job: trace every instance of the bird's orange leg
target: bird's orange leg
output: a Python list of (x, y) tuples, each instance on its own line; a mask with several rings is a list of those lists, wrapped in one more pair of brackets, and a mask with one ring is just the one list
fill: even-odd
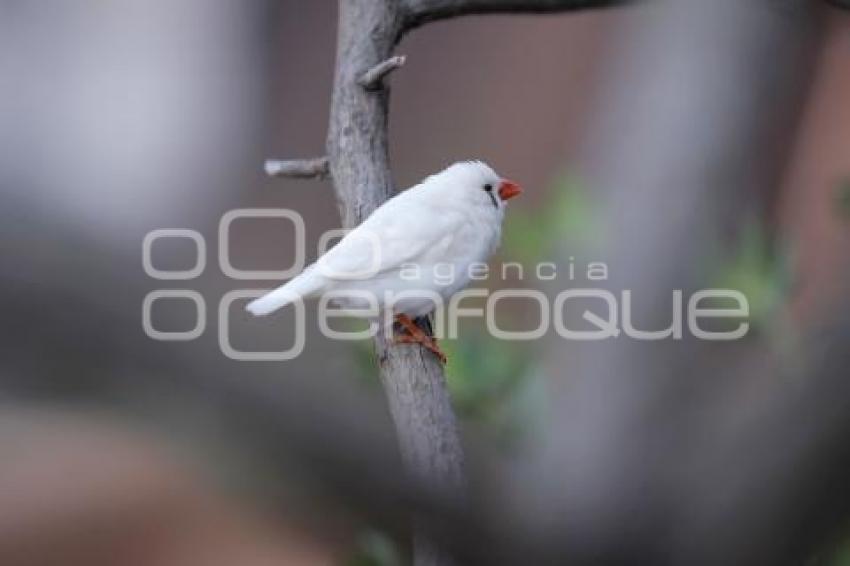
[(401, 314), (397, 314), (394, 318), (407, 333), (395, 337), (395, 343), (418, 343), (436, 355), (444, 365), (447, 361), (447, 357), (438, 346), (436, 340), (427, 334), (414, 323), (407, 315)]

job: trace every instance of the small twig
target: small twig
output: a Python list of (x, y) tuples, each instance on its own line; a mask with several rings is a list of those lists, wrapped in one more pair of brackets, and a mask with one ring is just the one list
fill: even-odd
[(329, 161), (327, 157), (319, 157), (319, 158), (295, 160), (267, 160), (264, 165), (266, 174), (273, 177), (284, 177), (308, 179), (313, 178), (321, 179), (326, 178), (329, 174)]
[(376, 65), (364, 73), (357, 81), (359, 85), (368, 90), (376, 90), (381, 88), (383, 84), (383, 80), (388, 74), (404, 65), (406, 58), (403, 54), (389, 58)]

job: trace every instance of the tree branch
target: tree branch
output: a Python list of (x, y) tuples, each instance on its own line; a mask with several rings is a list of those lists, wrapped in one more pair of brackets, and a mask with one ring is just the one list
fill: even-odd
[[(340, 0), (338, 14), (338, 45), (327, 145), (334, 185), (344, 228), (354, 228), (394, 193), (388, 162), (388, 89), (366, 90), (361, 84), (363, 69), (374, 69), (392, 57), (392, 51), (402, 34), (402, 13), (397, 0)], [(441, 362), (418, 346), (395, 344), (381, 328), (376, 337), (375, 348), (381, 379), (395, 425), (406, 471), (416, 480), (454, 499), (460, 499), (464, 490), (463, 454)], [(438, 547), (418, 520), (414, 535), (414, 563), (418, 566), (432, 566), (452, 563), (449, 554)]]
[(466, 15), (500, 13), (546, 13), (581, 10), (591, 8), (598, 8), (626, 4), (629, 0), (401, 0), (404, 12), (404, 31), (409, 30), (433, 21)]
[(388, 74), (404, 65), (406, 58), (403, 54), (398, 56), (394, 56), (378, 64), (367, 71), (361, 76), (357, 83), (367, 90), (375, 90), (383, 87), (383, 80)]
[[(394, 193), (388, 158), (388, 88), (378, 88), (383, 77), (403, 63), (403, 58), (393, 57), (393, 49), (406, 31), (429, 21), (470, 13), (493, 11), (554, 11), (612, 4), (610, 0), (573, 0), (569, 2), (515, 1), (483, 1), (451, 2), (444, 0), (340, 0), (338, 14), (338, 40), (327, 144), (329, 166), (344, 228), (354, 228)], [(455, 501), (463, 501), (465, 489), (462, 449), (441, 363), (435, 356), (418, 346), (397, 344), (381, 329), (374, 340), (381, 378), (395, 425), (406, 470), (418, 483)], [(449, 553), (434, 543), (432, 535), (420, 518), (416, 518), (414, 528), (414, 565), (433, 566), (453, 563)], [(431, 330), (428, 319), (420, 319), (416, 323), (430, 334)]]
[(315, 178), (321, 179), (329, 176), (329, 161), (327, 157), (319, 157), (319, 158), (296, 160), (266, 160), (264, 167), (266, 174), (273, 177), (281, 177), (300, 178), (304, 179)]

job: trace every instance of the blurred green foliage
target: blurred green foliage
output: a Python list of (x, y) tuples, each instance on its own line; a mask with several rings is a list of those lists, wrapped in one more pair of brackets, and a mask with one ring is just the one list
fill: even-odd
[(848, 540), (838, 548), (830, 559), (824, 563), (830, 566), (850, 566), (850, 540)]
[(791, 254), (783, 247), (777, 247), (771, 243), (769, 233), (762, 221), (752, 218), (745, 226), (735, 248), (726, 261), (721, 264), (716, 283), (717, 287), (738, 290), (746, 296), (750, 307), (750, 324), (757, 329), (771, 325), (774, 321), (777, 313), (786, 302), (792, 286)]
[(392, 538), (376, 530), (367, 529), (358, 538), (353, 555), (346, 562), (346, 566), (403, 566), (404, 562), (397, 544)]
[(543, 205), (532, 208), (513, 207), (506, 217), (503, 233), (502, 254), (514, 261), (530, 264), (549, 259), (551, 250), (556, 242), (566, 240), (577, 250), (585, 249), (591, 241), (598, 239), (601, 235), (598, 223), (594, 221), (597, 215), (592, 203), (582, 183), (574, 176), (565, 172), (557, 178), (545, 197)]
[(455, 408), (462, 419), (484, 427), (503, 448), (510, 448), (540, 425), (540, 419), (545, 407), (544, 383), (536, 373), (531, 349), (495, 339), (481, 329), (470, 328), (461, 330), (462, 339), (442, 342), (442, 346), (448, 355), (447, 380)]
[(835, 211), (843, 220), (850, 220), (850, 178), (842, 180), (837, 186), (834, 195)]
[(444, 340), (441, 345), (447, 353), (449, 361), (446, 369), (454, 403), (458, 411), (465, 417), (486, 419), (496, 404), (513, 390), (527, 366), (527, 361), (520, 350), (512, 344), (499, 342), (491, 338), (479, 329), (463, 333), (463, 340)]

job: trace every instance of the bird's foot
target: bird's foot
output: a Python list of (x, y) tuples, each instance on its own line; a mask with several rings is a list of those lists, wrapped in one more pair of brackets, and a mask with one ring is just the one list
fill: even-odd
[(436, 339), (430, 336), (420, 328), (405, 314), (396, 315), (395, 319), (407, 333), (396, 336), (394, 341), (397, 343), (411, 344), (418, 343), (434, 354), (443, 364), (447, 363), (447, 358), (444, 352), (438, 347)]

